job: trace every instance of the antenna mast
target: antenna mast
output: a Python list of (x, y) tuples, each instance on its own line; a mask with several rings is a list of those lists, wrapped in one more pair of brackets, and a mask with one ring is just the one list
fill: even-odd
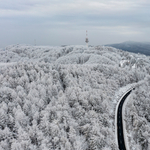
[(89, 43), (88, 37), (88, 33), (86, 29), (86, 37), (85, 41), (88, 48), (88, 41)]

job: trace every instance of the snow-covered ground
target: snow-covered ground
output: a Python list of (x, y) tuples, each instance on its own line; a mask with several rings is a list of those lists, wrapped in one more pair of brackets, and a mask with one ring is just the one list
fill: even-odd
[[(117, 103), (119, 100), (121, 92), (129, 86), (140, 81), (147, 82), (149, 81), (150, 66), (150, 57), (142, 55), (133, 54), (109, 47), (99, 46), (86, 48), (86, 46), (71, 46), (57, 47), (39, 46), (17, 45), (13, 45), (0, 50), (0, 149), (5, 150), (27, 149), (38, 150), (46, 150), (50, 149), (55, 150), (59, 149), (64, 150), (117, 150), (117, 147), (115, 137), (115, 111)], [(134, 137), (132, 143), (129, 144), (139, 149), (141, 143), (139, 140), (136, 144)], [(130, 137), (133, 138), (135, 133), (127, 123), (127, 130), (130, 130)], [(120, 67), (120, 63), (123, 60), (130, 62)], [(127, 113), (131, 111), (126, 108)], [(138, 115), (138, 110), (134, 112)], [(128, 123), (130, 116), (126, 120)], [(149, 127), (146, 131), (149, 133)]]

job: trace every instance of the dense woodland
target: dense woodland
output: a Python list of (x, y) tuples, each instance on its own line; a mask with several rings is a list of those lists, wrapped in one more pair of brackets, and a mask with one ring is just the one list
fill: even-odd
[(83, 46), (49, 47), (35, 46), (13, 45), (15, 46), (9, 46), (4, 49), (0, 50), (0, 125), (0, 149), (3, 150), (118, 150), (115, 139), (115, 111), (117, 103), (115, 96), (119, 89), (129, 84), (142, 82), (131, 95), (126, 112), (126, 120), (128, 135), (131, 140), (130, 146), (135, 147), (140, 150), (148, 150), (150, 141), (150, 93), (150, 57), (121, 51), (114, 48), (100, 46), (87, 48)]
[(126, 125), (127, 123), (127, 129), (130, 142), (130, 149), (132, 150), (134, 149), (132, 145), (136, 145), (138, 150), (139, 149), (144, 150), (148, 150), (150, 147), (150, 77), (147, 77), (146, 79), (140, 86), (136, 87), (136, 90), (132, 92), (132, 93), (129, 99), (130, 99), (126, 109), (126, 116), (127, 120)]

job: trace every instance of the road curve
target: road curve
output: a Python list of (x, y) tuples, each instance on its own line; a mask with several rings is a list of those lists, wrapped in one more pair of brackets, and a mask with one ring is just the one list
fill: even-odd
[(132, 89), (126, 93), (121, 100), (118, 107), (117, 114), (117, 131), (118, 145), (120, 150), (126, 150), (125, 141), (124, 142), (123, 128), (123, 123), (122, 114), (122, 110), (124, 102), (129, 95), (131, 93)]

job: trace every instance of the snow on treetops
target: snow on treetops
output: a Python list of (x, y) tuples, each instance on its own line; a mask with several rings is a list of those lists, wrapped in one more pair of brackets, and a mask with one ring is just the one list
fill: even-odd
[[(149, 148), (150, 118), (149, 102), (150, 80), (150, 58), (146, 56), (134, 54), (109, 47), (99, 46), (86, 48), (86, 46), (65, 46), (61, 47), (39, 46), (17, 45), (13, 45), (0, 50), (0, 150), (15, 150), (19, 149), (46, 150), (50, 149), (53, 150), (106, 150), (110, 149), (117, 150), (117, 144), (115, 140), (115, 110), (117, 103), (120, 89), (136, 83), (143, 82), (136, 89), (134, 93), (130, 96), (131, 100), (126, 109), (126, 129), (131, 140), (130, 144), (130, 148), (140, 149)], [(130, 63), (124, 63), (120, 66), (123, 59)]]

